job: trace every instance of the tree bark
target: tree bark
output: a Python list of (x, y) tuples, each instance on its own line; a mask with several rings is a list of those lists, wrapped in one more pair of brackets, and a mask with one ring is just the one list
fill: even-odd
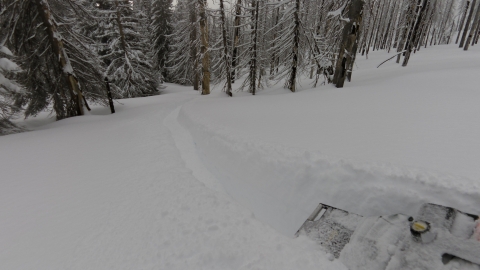
[(452, 10), (454, 2), (455, 1), (451, 0), (449, 7), (444, 10), (445, 17), (444, 22), (443, 21), (440, 28), (441, 34), (439, 38), (439, 43), (442, 42), (445, 32), (447, 25), (446, 27), (448, 20), (448, 11)]
[(238, 52), (238, 48), (240, 36), (240, 28), (241, 8), (241, 0), (237, 0), (236, 9), (235, 9), (234, 30), (234, 39), (232, 57), (232, 62), (231, 67), (232, 65), (231, 73), (232, 71), (231, 79), (232, 83), (234, 83), (236, 78), (236, 68), (238, 59), (237, 58)]
[(200, 30), (202, 62), (202, 95), (206, 95), (210, 94), (210, 73), (209, 69), (210, 61), (208, 47), (209, 47), (208, 40), (208, 28), (206, 12), (205, 8), (206, 4), (206, 0), (199, 0), (200, 25)]
[(346, 24), (343, 31), (343, 36), (342, 41), (340, 47), (339, 55), (337, 60), (333, 83), (335, 84), (337, 88), (342, 88), (344, 84), (348, 72), (353, 72), (347, 68), (352, 67), (355, 59), (353, 55), (355, 53), (357, 45), (357, 35), (359, 35), (362, 18), (362, 12), (364, 4), (363, 0), (353, 0), (350, 4), (348, 16), (349, 20)]
[(229, 57), (227, 40), (226, 27), (226, 22), (225, 15), (224, 4), (223, 0), (220, 0), (220, 6), (222, 25), (222, 35), (224, 50), (224, 60), (226, 76), (227, 81), (226, 84), (226, 91), (227, 95), (232, 96), (232, 92), (231, 69), (230, 65), (231, 63)]
[(196, 45), (197, 39), (197, 29), (196, 24), (197, 20), (196, 11), (194, 7), (190, 7), (190, 16), (191, 30), (190, 37), (191, 49), (190, 54), (191, 52), (191, 57), (193, 60), (193, 86), (194, 90), (199, 90), (199, 77), (198, 70), (197, 43)]
[[(404, 30), (400, 42), (399, 40), (399, 45), (397, 48), (397, 52), (405, 51), (404, 50), (406, 46), (406, 43), (410, 35), (409, 34), (409, 29), (414, 22), (413, 21), (414, 16), (413, 14), (415, 9), (414, 5), (409, 5), (406, 12), (406, 18)], [(396, 63), (400, 63), (401, 58), (402, 54), (398, 54), (397, 58)]]
[(118, 25), (120, 38), (121, 44), (121, 46), (124, 52), (125, 56), (125, 57), (129, 58), (128, 57), (126, 54), (126, 50), (127, 46), (126, 45), (125, 36), (122, 23), (121, 20), (121, 13), (119, 7), (118, 1), (115, 1), (116, 13), (116, 20)]
[(292, 67), (290, 73), (290, 77), (286, 85), (288, 89), (295, 93), (296, 89), (296, 80), (298, 61), (299, 39), (300, 41), (300, 19), (299, 15), (300, 9), (300, 0), (296, 0), (295, 4), (294, 21), (295, 26), (294, 27), (294, 33), (292, 59)]
[(111, 111), (112, 114), (115, 113), (114, 105), (112, 96), (110, 87), (108, 79), (108, 77), (105, 77), (105, 80), (107, 92), (107, 96), (109, 103), (109, 104)]
[(469, 14), (466, 22), (464, 28), (461, 40), (459, 46), (459, 48), (463, 48), (464, 46), (467, 35), (472, 17), (476, 6), (476, 0), (473, 0), (471, 6)]
[(422, 7), (421, 7), (414, 26), (413, 31), (411, 34), (409, 42), (406, 48), (405, 47), (406, 51), (403, 64), (402, 65), (403, 67), (407, 67), (408, 63), (411, 53), (413, 46), (415, 46), (415, 41), (417, 38), (419, 28), (422, 23), (427, 4), (427, 0), (423, 0)]
[(254, 96), (256, 93), (256, 85), (257, 63), (257, 49), (258, 23), (259, 5), (258, 0), (252, 0), (252, 18), (254, 22), (252, 26), (253, 29), (252, 34), (251, 58), (250, 63), (250, 91)]
[(466, 4), (466, 6), (462, 17), (460, 23), (458, 31), (459, 31), (457, 37), (455, 44), (459, 44), (458, 43), (460, 36), (461, 32), (462, 32), (466, 16), (467, 16), (469, 6), (470, 2), (471, 1), (467, 1)]
[(480, 34), (480, 19), (477, 25), (477, 30), (476, 28), (474, 40), (472, 40), (472, 47), (473, 45), (478, 43), (478, 41)]
[[(270, 65), (270, 78), (273, 79), (274, 77), (275, 72), (277, 55), (275, 49), (272, 53)], [(280, 11), (278, 10), (281, 8), (277, 8), (275, 11), (275, 20), (274, 25), (275, 27), (278, 23), (279, 19), (279, 15)], [(273, 38), (273, 42), (271, 47), (274, 48), (276, 45), (277, 31), (279, 30), (275, 29), (274, 31)]]
[(72, 73), (73, 73), (73, 69), (71, 66), (69, 58), (65, 50), (61, 36), (58, 31), (57, 26), (51, 14), (51, 10), (46, 0), (35, 0), (36, 2), (38, 11), (43, 21), (43, 25), (45, 26), (53, 52), (58, 58), (58, 67), (63, 73), (69, 89), (70, 97), (70, 101), (67, 105), (67, 116), (57, 115), (57, 121), (65, 117), (70, 117), (80, 115), (84, 115), (83, 100), (83, 96), (80, 90), (80, 87), (77, 80)]
[(380, 10), (380, 7), (377, 7), (376, 12), (373, 23), (371, 28), (371, 32), (369, 40), (367, 44), (366, 51), (367, 58), (368, 58), (368, 54), (370, 49), (373, 38), (375, 35), (376, 23), (378, 19), (378, 14)]
[[(413, 0), (412, 12), (410, 22), (410, 27), (407, 39), (406, 40), (405, 49), (408, 49), (412, 40), (412, 35), (414, 32), (417, 25), (419, 14), (420, 16), (421, 9), (423, 6), (421, 7), (420, 5), (422, 4), (422, 0)], [(406, 53), (402, 54), (405, 56)]]
[[(477, 29), (477, 25), (480, 18), (480, 4), (478, 8), (477, 6), (477, 10), (474, 21), (473, 20), (472, 26), (464, 47), (464, 50), (467, 51), (474, 36), (475, 36), (475, 32)], [(473, 6), (472, 7), (473, 9)]]

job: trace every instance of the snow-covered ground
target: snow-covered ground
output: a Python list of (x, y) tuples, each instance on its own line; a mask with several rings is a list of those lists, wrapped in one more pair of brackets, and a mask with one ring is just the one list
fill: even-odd
[(169, 85), (162, 96), (125, 100), (116, 105), (117, 114), (110, 115), (108, 108), (94, 108), (90, 115), (55, 122), (45, 114), (22, 123), (33, 131), (0, 137), (0, 269), (346, 269), (338, 260), (332, 261), (315, 243), (303, 237), (293, 238), (294, 233), (318, 203), (322, 202), (366, 215), (401, 213), (414, 214), (422, 202), (439, 203), (473, 213), (480, 212), (480, 124), (480, 92), (476, 78), (480, 72), (480, 47), (474, 46), (466, 53), (454, 46), (436, 46), (413, 55), (407, 68), (403, 68), (390, 61), (377, 70), (375, 66), (391, 55), (381, 52), (371, 53), (369, 61), (359, 57), (353, 81), (340, 90), (328, 85), (311, 89), (306, 81), (298, 93), (289, 93), (278, 85), (252, 96), (246, 93), (235, 93), (232, 99), (218, 90), (209, 96), (202, 96), (186, 87)]

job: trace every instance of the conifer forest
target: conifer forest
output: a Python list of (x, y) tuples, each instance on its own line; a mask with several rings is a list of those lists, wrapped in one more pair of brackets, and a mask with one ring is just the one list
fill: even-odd
[[(267, 86), (279, 83), (295, 93), (297, 82), (304, 77), (315, 78), (315, 85), (332, 83), (340, 88), (355, 77), (352, 71), (356, 56), (368, 56), (370, 51), (387, 50), (398, 64), (407, 67), (410, 57), (424, 47), (457, 42), (464, 51), (479, 41), (480, 12), (478, 0), (289, 0), (283, 1), (263, 0), (209, 1), (203, 0), (179, 0), (174, 3), (170, 0), (4, 0), (0, 3), (1, 91), (2, 133), (18, 131), (9, 119), (16, 115), (31, 117), (45, 110), (52, 111), (58, 120), (83, 114), (90, 104), (108, 104), (104, 78), (108, 78), (114, 99), (141, 97), (158, 94), (163, 82), (170, 82), (190, 86), (204, 95), (209, 94), (212, 85), (220, 85), (230, 97), (233, 91), (247, 91), (253, 94)], [(241, 89), (232, 89), (232, 82), (242, 80)]]

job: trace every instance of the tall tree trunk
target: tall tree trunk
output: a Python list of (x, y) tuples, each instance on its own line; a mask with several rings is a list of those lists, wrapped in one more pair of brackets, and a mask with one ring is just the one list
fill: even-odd
[(253, 27), (252, 36), (252, 44), (251, 48), (252, 52), (250, 63), (250, 91), (254, 96), (256, 93), (256, 85), (257, 63), (257, 50), (258, 28), (258, 23), (259, 5), (258, 0), (252, 0), (252, 16), (253, 22), (252, 29)]
[(208, 29), (206, 12), (205, 8), (206, 4), (206, 0), (199, 0), (200, 25), (201, 52), (202, 58), (202, 95), (206, 95), (210, 94), (210, 72), (209, 68), (210, 62), (208, 47), (209, 49), (208, 38)]
[[(423, 0), (414, 0), (412, 1), (413, 5), (412, 8), (412, 12), (409, 22), (410, 20), (410, 27), (407, 39), (406, 40), (405, 49), (408, 49), (412, 40), (412, 35), (414, 32), (417, 25), (419, 15), (423, 6), (419, 6), (421, 5)], [(402, 54), (405, 56), (406, 54), (406, 52)]]
[(474, 11), (476, 6), (476, 0), (473, 0), (471, 6), (469, 14), (466, 22), (464, 28), (462, 36), (460, 43), (459, 48), (463, 48), (464, 46), (467, 35), (470, 25), (471, 20), (473, 16)]
[(193, 86), (194, 90), (199, 90), (199, 78), (198, 67), (197, 36), (197, 26), (196, 28), (197, 19), (195, 7), (193, 6), (194, 7), (190, 7), (190, 15), (191, 31), (190, 35), (191, 57), (193, 60)]
[(412, 32), (410, 38), (409, 42), (406, 48), (404, 49), (406, 50), (403, 64), (401, 65), (404, 67), (408, 65), (408, 63), (411, 53), (412, 49), (415, 45), (415, 41), (417, 38), (419, 28), (423, 21), (423, 19), (427, 4), (427, 0), (423, 0), (423, 2), (418, 15)]
[(387, 16), (385, 15), (389, 13), (388, 12), (389, 2), (386, 0), (384, 0), (383, 3), (382, 10), (380, 14), (380, 19), (378, 28), (376, 32), (375, 43), (374, 41), (373, 51), (378, 50), (381, 42), (383, 29), (384, 27), (384, 22)]
[(69, 89), (70, 97), (70, 103), (67, 99), (67, 115), (57, 115), (57, 120), (67, 117), (70, 117), (80, 115), (84, 115), (83, 100), (83, 96), (80, 90), (80, 87), (77, 80), (74, 76), (72, 67), (68, 56), (64, 48), (62, 37), (58, 31), (54, 18), (52, 17), (50, 8), (48, 4), (45, 0), (35, 0), (37, 5), (38, 12), (42, 19), (48, 35), (51, 47), (55, 55), (58, 56), (58, 67), (63, 73)]
[(428, 23), (428, 27), (423, 40), (424, 44), (424, 47), (427, 48), (429, 34), (433, 23), (433, 15), (432, 18), (431, 17)]
[[(406, 46), (406, 43), (410, 35), (409, 34), (409, 29), (414, 22), (414, 15), (415, 9), (414, 5), (408, 5), (408, 7), (406, 13), (406, 18), (404, 30), (401, 39), (397, 48), (397, 52), (400, 52), (404, 50)], [(402, 54), (398, 53), (396, 63), (400, 63), (401, 58)]]
[(368, 54), (370, 49), (373, 38), (375, 35), (375, 30), (377, 26), (376, 22), (377, 22), (379, 14), (378, 16), (378, 14), (380, 10), (380, 7), (377, 7), (376, 12), (373, 23), (371, 28), (371, 32), (369, 40), (366, 49), (366, 54), (368, 59)]
[(232, 83), (234, 83), (236, 78), (236, 68), (238, 60), (237, 58), (238, 56), (238, 49), (240, 34), (240, 26), (241, 12), (241, 8), (242, 0), (237, 0), (236, 8), (235, 9), (234, 30), (234, 40), (233, 45), (232, 60), (231, 79)]
[(477, 6), (477, 10), (474, 21), (473, 21), (471, 29), (465, 44), (464, 48), (465, 52), (469, 47), (472, 40), (476, 33), (474, 32), (477, 30), (477, 26), (480, 19), (480, 4), (478, 8)]
[[(272, 53), (270, 65), (270, 79), (273, 79), (274, 77), (276, 65), (276, 63), (277, 57), (275, 49)], [(274, 27), (278, 24), (280, 11), (279, 9), (279, 7), (275, 9), (275, 12), (274, 17), (275, 15)], [(272, 48), (275, 48), (276, 44), (277, 33), (278, 29), (277, 28), (274, 30)]]
[(352, 69), (348, 70), (348, 67), (353, 67), (354, 62), (355, 58), (352, 56), (355, 52), (357, 45), (357, 35), (359, 34), (362, 17), (362, 13), (364, 2), (361, 0), (353, 0), (350, 4), (348, 15), (349, 20), (346, 24), (343, 31), (343, 36), (336, 65), (333, 82), (337, 88), (342, 88), (344, 84), (348, 72), (352, 72)]
[(459, 26), (457, 38), (455, 44), (458, 44), (459, 39), (462, 31), (463, 29), (464, 24), (468, 11), (470, 3), (470, 1), (467, 1), (466, 4)]
[(439, 39), (439, 43), (442, 42), (444, 34), (445, 34), (446, 27), (448, 20), (448, 13), (451, 9), (452, 10), (454, 2), (455, 1), (451, 0), (449, 7), (444, 10), (444, 16), (445, 18), (441, 25), (440, 29), (441, 33)]
[(224, 60), (226, 76), (227, 81), (226, 84), (226, 91), (227, 95), (232, 96), (232, 85), (231, 74), (232, 76), (231, 69), (231, 63), (229, 57), (227, 40), (226, 25), (225, 13), (224, 4), (223, 0), (220, 0), (220, 5), (221, 17), (222, 35), (224, 50)]
[(126, 57), (128, 58), (128, 54), (127, 56), (126, 51), (127, 46), (126, 44), (124, 31), (123, 26), (121, 19), (121, 14), (119, 6), (118, 1), (115, 1), (116, 15), (116, 20), (119, 30), (120, 39), (121, 43), (121, 46)]
[(475, 32), (475, 36), (473, 40), (472, 41), (472, 47), (473, 45), (478, 43), (478, 41), (480, 34), (480, 19), (477, 25), (476, 31)]
[(370, 30), (372, 23), (372, 15), (370, 15), (369, 14), (367, 23), (365, 25), (365, 32), (362, 36), (361, 48), (362, 56), (364, 55), (366, 50), (367, 42), (369, 36)]
[(420, 34), (415, 42), (415, 51), (413, 52), (419, 51), (422, 45), (422, 41), (423, 41), (425, 36), (428, 35), (429, 26), (431, 22), (431, 17), (433, 16), (430, 16), (430, 19), (428, 18), (429, 16), (427, 15), (431, 15), (431, 2), (430, 0), (427, 0), (427, 6), (425, 11), (424, 12), (424, 18), (422, 23), (421, 24), (420, 29)]
[(287, 88), (294, 92), (296, 91), (296, 78), (297, 74), (298, 58), (299, 43), (300, 37), (300, 19), (299, 15), (300, 11), (300, 0), (296, 0), (295, 4), (294, 21), (295, 26), (294, 27), (293, 49), (292, 56), (292, 67), (290, 73), (290, 77), (286, 84)]

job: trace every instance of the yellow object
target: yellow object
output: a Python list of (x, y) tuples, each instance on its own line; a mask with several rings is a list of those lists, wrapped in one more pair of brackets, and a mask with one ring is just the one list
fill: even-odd
[(428, 229), (428, 225), (424, 222), (420, 221), (416, 221), (412, 224), (411, 228), (416, 231), (419, 232), (423, 232), (427, 230)]

